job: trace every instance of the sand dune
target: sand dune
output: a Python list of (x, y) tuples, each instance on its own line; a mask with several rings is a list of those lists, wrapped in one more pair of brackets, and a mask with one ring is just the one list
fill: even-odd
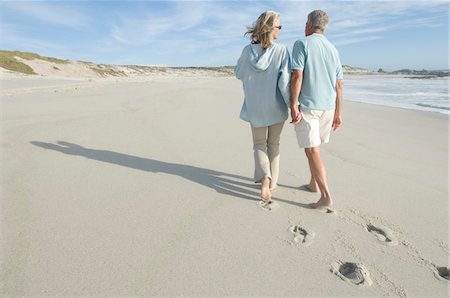
[(65, 60), (49, 57), (45, 57), (34, 53), (5, 51), (0, 50), (0, 57), (6, 58), (0, 61), (0, 76), (8, 78), (12, 77), (25, 73), (32, 74), (32, 76), (40, 76), (57, 78), (84, 79), (88, 78), (91, 79), (107, 78), (111, 79), (124, 78), (131, 78), (134, 80), (141, 80), (150, 77), (159, 76), (168, 76), (172, 77), (177, 76), (187, 77), (194, 76), (232, 76), (234, 68), (229, 66), (219, 67), (169, 67), (162, 65), (126, 65), (104, 64), (97, 64), (92, 62)]

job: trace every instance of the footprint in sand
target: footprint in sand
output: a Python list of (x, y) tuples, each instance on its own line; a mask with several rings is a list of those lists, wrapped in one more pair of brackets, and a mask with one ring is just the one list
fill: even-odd
[(365, 229), (369, 232), (375, 235), (379, 241), (380, 240), (383, 244), (390, 246), (394, 246), (398, 244), (398, 240), (394, 235), (393, 231), (385, 227), (378, 227), (371, 224), (368, 224), (366, 228)]
[(280, 207), (278, 203), (274, 201), (268, 204), (261, 201), (258, 201), (258, 206), (265, 211), (272, 211), (279, 208)]
[(300, 177), (298, 175), (293, 172), (289, 171), (287, 171), (287, 173), (289, 176), (296, 177)]
[(450, 281), (449, 272), (449, 267), (436, 267), (434, 271), (435, 277), (440, 280), (445, 281)]
[(290, 240), (288, 242), (293, 245), (302, 246), (307, 246), (311, 244), (315, 236), (315, 232), (309, 231), (302, 227), (298, 225), (294, 225), (289, 228), (289, 236)]
[(335, 261), (332, 265), (331, 271), (345, 281), (357, 285), (364, 286), (368, 286), (372, 285), (372, 281), (370, 278), (370, 273), (363, 264), (360, 264), (348, 262)]

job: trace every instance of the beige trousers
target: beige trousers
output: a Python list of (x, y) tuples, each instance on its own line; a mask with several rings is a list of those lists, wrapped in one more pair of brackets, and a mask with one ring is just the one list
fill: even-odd
[(271, 189), (276, 188), (279, 175), (279, 146), (280, 138), (284, 122), (276, 124), (266, 127), (262, 127), (258, 128), (252, 127), (253, 143), (255, 166), (254, 179), (255, 183), (259, 183), (266, 176), (271, 179), (270, 186)]

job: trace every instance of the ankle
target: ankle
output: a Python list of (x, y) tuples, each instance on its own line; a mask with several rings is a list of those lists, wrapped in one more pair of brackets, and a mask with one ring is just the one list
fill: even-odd
[(262, 188), (269, 188), (270, 186), (271, 179), (270, 178), (266, 176), (267, 177), (264, 177), (261, 181), (262, 184)]

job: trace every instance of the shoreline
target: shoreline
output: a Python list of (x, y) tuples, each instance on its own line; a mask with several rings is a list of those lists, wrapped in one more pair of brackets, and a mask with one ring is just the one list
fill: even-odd
[[(177, 72), (173, 73), (160, 75), (129, 77), (112, 77), (102, 78), (80, 77), (65, 77), (55, 76), (29, 75), (13, 73), (4, 73), (0, 78), (0, 91), (3, 96), (15, 95), (25, 93), (30, 93), (41, 90), (42, 91), (53, 89), (57, 93), (58, 89), (65, 90), (69, 90), (73, 87), (74, 88), (86, 86), (94, 86), (97, 84), (105, 84), (122, 82), (127, 83), (150, 82), (169, 81), (173, 78), (183, 79), (184, 80), (188, 79), (197, 80), (195, 79), (219, 78), (235, 80), (235, 76), (209, 75), (192, 71), (189, 76), (183, 76)], [(373, 102), (367, 102), (363, 100), (351, 99), (345, 98), (344, 92), (344, 102), (348, 101), (353, 102), (400, 109), (441, 114), (445, 117), (450, 116), (450, 111), (442, 110), (441, 111), (435, 108), (405, 107), (395, 103), (391, 105)], [(398, 74), (375, 74), (348, 74), (343, 79), (357, 80), (361, 80), (377, 78), (396, 77), (407, 78), (407, 76)], [(187, 71), (183, 67), (183, 74)]]
[(417, 112), (430, 114), (440, 118), (445, 119), (450, 117), (450, 111), (446, 112), (437, 111), (429, 110), (423, 110), (419, 108), (416, 109), (398, 106), (384, 105), (385, 104), (370, 103), (362, 101), (354, 100), (350, 99), (346, 99), (343, 101), (344, 103), (349, 102), (362, 104), (378, 106), (387, 108), (404, 110), (409, 111), (413, 111)]

